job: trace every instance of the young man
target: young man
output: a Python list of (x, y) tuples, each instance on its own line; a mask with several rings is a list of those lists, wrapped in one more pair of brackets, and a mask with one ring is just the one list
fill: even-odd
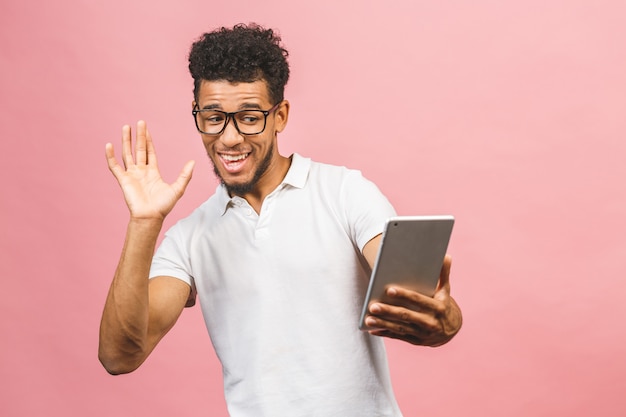
[(111, 143), (105, 147), (109, 167), (122, 188), (130, 213), (125, 245), (105, 305), (101, 324), (99, 358), (112, 375), (136, 370), (174, 324), (185, 306), (193, 305), (198, 297), (212, 342), (223, 367), (226, 400), (231, 416), (401, 416), (391, 388), (382, 336), (400, 339), (414, 344), (436, 346), (448, 342), (461, 327), (461, 312), (449, 292), (450, 257), (445, 258), (438, 289), (433, 299), (401, 288), (390, 288), (389, 295), (398, 300), (397, 305), (373, 304), (366, 322), (380, 330), (365, 332), (358, 330), (358, 317), (385, 220), (395, 212), (381, 192), (357, 171), (313, 162), (299, 155), (283, 156), (278, 152), (277, 137), (287, 124), (290, 105), (282, 95), (289, 76), (287, 54), (275, 32), (253, 25), (240, 25), (207, 33), (192, 46), (189, 67), (195, 86), (192, 106), (195, 123), (221, 184), (212, 197), (169, 230), (155, 254), (154, 249), (164, 220), (183, 193), (192, 175), (193, 161), (187, 164), (173, 185), (161, 181), (152, 140), (144, 122), (138, 122), (133, 156), (130, 126), (123, 127), (122, 150), (123, 168), (116, 160)]

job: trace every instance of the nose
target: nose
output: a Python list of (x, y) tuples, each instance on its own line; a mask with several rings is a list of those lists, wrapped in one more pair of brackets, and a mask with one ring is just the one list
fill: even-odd
[(240, 143), (244, 141), (243, 135), (241, 135), (235, 126), (235, 121), (231, 118), (229, 118), (226, 123), (225, 129), (220, 136), (220, 141), (227, 147), (233, 147)]

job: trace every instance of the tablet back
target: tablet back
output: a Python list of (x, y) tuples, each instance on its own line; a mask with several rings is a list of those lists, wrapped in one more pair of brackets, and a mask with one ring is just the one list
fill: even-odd
[(393, 285), (413, 290), (429, 296), (433, 295), (436, 289), (440, 273), (454, 223), (454, 217), (449, 215), (440, 216), (406, 216), (394, 217), (387, 220), (377, 258), (372, 273), (366, 298), (364, 304), (360, 322), (361, 328), (364, 328), (364, 319), (370, 304), (375, 301), (388, 302), (385, 293), (386, 288)]

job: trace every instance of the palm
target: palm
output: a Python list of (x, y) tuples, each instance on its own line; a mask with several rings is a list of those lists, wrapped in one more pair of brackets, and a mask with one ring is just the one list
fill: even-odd
[(158, 218), (163, 219), (172, 209), (178, 200), (182, 196), (191, 176), (193, 165), (192, 161), (186, 164), (178, 179), (173, 184), (167, 184), (161, 177), (158, 167), (154, 147), (149, 133), (144, 122), (138, 122), (137, 127), (137, 136), (133, 158), (130, 127), (125, 126), (123, 130), (122, 149), (123, 167), (118, 164), (111, 144), (107, 144), (106, 151), (107, 161), (111, 171), (118, 181), (121, 187), (132, 217), (139, 218)]

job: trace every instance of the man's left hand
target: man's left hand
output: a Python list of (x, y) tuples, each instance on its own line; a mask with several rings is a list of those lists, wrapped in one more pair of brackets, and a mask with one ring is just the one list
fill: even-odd
[(416, 345), (437, 346), (445, 344), (457, 334), (462, 324), (462, 315), (459, 307), (450, 294), (450, 286), (449, 279), (451, 264), (451, 257), (446, 255), (440, 275), (438, 287), (432, 298), (425, 295), (396, 286), (388, 288), (386, 294), (390, 300), (394, 300), (394, 304), (386, 304), (379, 302), (373, 303), (368, 310), (370, 314), (366, 319), (366, 325), (376, 328), (376, 330), (369, 330), (370, 334), (402, 340)]

